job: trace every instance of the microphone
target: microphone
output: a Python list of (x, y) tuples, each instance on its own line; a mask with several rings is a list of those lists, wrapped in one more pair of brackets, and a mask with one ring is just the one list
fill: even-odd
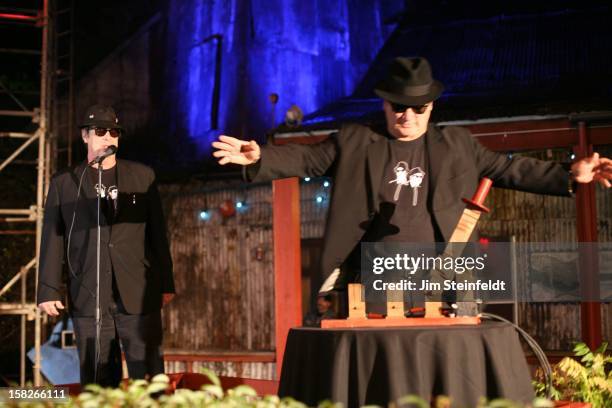
[(108, 147), (104, 150), (104, 151), (91, 161), (88, 165), (90, 166), (92, 165), (101, 163), (104, 159), (116, 153), (117, 149), (117, 147), (113, 145), (112, 145)]

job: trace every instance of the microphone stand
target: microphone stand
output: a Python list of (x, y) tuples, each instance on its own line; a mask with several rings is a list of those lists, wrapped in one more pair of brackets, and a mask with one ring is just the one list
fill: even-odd
[(101, 226), (100, 222), (101, 206), (101, 199), (102, 173), (103, 169), (102, 160), (98, 162), (98, 178), (97, 201), (97, 239), (96, 262), (96, 300), (95, 321), (96, 327), (95, 352), (94, 383), (97, 383), (100, 358), (101, 338), (101, 317), (100, 294), (100, 267), (101, 237)]

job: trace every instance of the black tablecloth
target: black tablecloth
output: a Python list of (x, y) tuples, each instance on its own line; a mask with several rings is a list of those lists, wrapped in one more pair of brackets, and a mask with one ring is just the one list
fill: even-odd
[(279, 388), (279, 396), (291, 396), (312, 406), (327, 398), (350, 407), (372, 404), (387, 406), (388, 402), (409, 394), (419, 395), (427, 400), (436, 395), (446, 395), (452, 398), (452, 407), (474, 407), (481, 396), (492, 398), (502, 397), (524, 402), (531, 401), (534, 397), (529, 370), (517, 334), (510, 324), (488, 322), (478, 326), (346, 329), (295, 328), (290, 330), (285, 351)]

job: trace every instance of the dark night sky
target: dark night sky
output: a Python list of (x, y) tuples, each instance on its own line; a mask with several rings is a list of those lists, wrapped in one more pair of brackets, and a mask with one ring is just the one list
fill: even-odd
[[(74, 1), (75, 74), (77, 79), (93, 67), (102, 59), (132, 34), (158, 10), (161, 0), (132, 0), (128, 1), (114, 0), (88, 0), (86, 1)], [(10, 24), (4, 19), (0, 25), (0, 48), (18, 48), (39, 49), (41, 42), (41, 30), (33, 28), (31, 24)], [(37, 78), (37, 65), (32, 61), (11, 54), (1, 53), (0, 58), (1, 64), (0, 75), (5, 74), (7, 69), (11, 72), (22, 72), (26, 76), (31, 77), (34, 82)], [(42, 9), (42, 0), (21, 0), (19, 1), (3, 1), (0, 7), (0, 12), (11, 12), (15, 9), (22, 9), (26, 14), (28, 10)], [(64, 0), (59, 3), (68, 5), (68, 1)]]

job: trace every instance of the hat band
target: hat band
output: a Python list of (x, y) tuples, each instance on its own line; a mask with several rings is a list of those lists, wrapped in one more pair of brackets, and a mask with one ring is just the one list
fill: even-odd
[(431, 83), (425, 85), (411, 86), (407, 86), (399, 87), (393, 90), (395, 92), (399, 91), (403, 94), (407, 96), (422, 96), (427, 95), (430, 91), (431, 87)]

